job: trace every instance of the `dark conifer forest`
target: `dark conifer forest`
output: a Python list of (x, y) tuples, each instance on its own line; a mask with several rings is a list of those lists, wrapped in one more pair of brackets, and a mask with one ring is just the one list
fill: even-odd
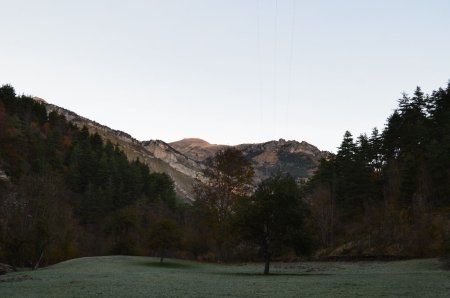
[(347, 243), (337, 252), (351, 254), (391, 254), (407, 256), (432, 256), (442, 253), (444, 241), (448, 234), (450, 205), (450, 85), (445, 89), (440, 89), (426, 96), (418, 86), (412, 96), (405, 95), (399, 100), (397, 109), (388, 118), (384, 130), (380, 131), (375, 128), (369, 136), (365, 134), (355, 137), (347, 130), (336, 155), (322, 161), (318, 170), (314, 176), (307, 184), (305, 189), (314, 211), (319, 230), (321, 246), (328, 249), (328, 253), (338, 246)]
[[(38, 267), (74, 257), (113, 254), (150, 255), (173, 256), (211, 261), (246, 260), (260, 260), (266, 250), (248, 239), (259, 239), (260, 235), (248, 235), (249, 231), (260, 231), (258, 224), (270, 222), (263, 211), (250, 218), (242, 212), (246, 199), (264, 205), (251, 207), (263, 209), (275, 203), (277, 216), (283, 219), (283, 209), (276, 205), (277, 198), (252, 194), (251, 182), (253, 171), (238, 150), (222, 151), (210, 160), (204, 174), (206, 180), (195, 186), (198, 199), (194, 204), (182, 203), (176, 196), (173, 182), (168, 175), (150, 171), (147, 165), (137, 160), (129, 160), (117, 145), (74, 125), (55, 112), (47, 113), (45, 106), (29, 97), (16, 95), (13, 87), (6, 85), (0, 88), (0, 171), (8, 177), (0, 179), (0, 262), (17, 267)], [(450, 190), (450, 85), (427, 96), (418, 87), (412, 96), (404, 95), (382, 130), (375, 129), (368, 135), (354, 136), (347, 131), (337, 152), (322, 160), (318, 170), (308, 182), (298, 186), (288, 177), (284, 177), (293, 193), (279, 190), (284, 199), (294, 197), (301, 200), (302, 213), (287, 209), (292, 214), (302, 214), (302, 219), (291, 219), (289, 223), (301, 222), (303, 229), (295, 234), (303, 239), (281, 240), (270, 256), (274, 259), (295, 257), (307, 251), (319, 256), (385, 256), (422, 257), (443, 255), (449, 239)], [(169, 221), (171, 229), (158, 229), (151, 225)], [(158, 235), (158, 239), (173, 239), (163, 247), (150, 235)], [(278, 230), (295, 231), (300, 227), (285, 225)], [(260, 188), (269, 193), (275, 193), (265, 187), (271, 183), (264, 182)], [(298, 251), (300, 241), (307, 250)], [(248, 222), (254, 230), (241, 223)]]
[(175, 216), (176, 198), (172, 180), (165, 174), (151, 173), (146, 165), (137, 160), (129, 161), (123, 152), (110, 142), (104, 142), (98, 134), (90, 134), (86, 127), (79, 129), (55, 112), (47, 113), (44, 105), (26, 96), (16, 96), (14, 89), (7, 85), (0, 88), (0, 168), (9, 178), (0, 182), (0, 261), (19, 267), (37, 266), (40, 262), (50, 263), (77, 256), (108, 254), (147, 254), (146, 235), (150, 220), (157, 215)]

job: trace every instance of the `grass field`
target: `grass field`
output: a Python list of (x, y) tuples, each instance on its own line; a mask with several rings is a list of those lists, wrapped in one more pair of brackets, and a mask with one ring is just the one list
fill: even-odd
[(110, 256), (75, 259), (35, 271), (20, 272), (0, 276), (0, 297), (219, 297), (436, 297), (450, 297), (450, 272), (442, 271), (437, 260), (433, 259), (390, 262), (360, 262), (354, 263), (332, 262), (276, 263), (271, 266), (272, 276), (261, 276), (262, 264), (219, 265), (167, 259), (167, 263), (160, 265), (157, 259), (144, 257)]

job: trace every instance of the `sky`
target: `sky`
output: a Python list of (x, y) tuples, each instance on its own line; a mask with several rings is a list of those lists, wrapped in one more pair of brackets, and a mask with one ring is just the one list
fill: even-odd
[(17, 93), (36, 96), (115, 129), (125, 131), (140, 140), (159, 139), (170, 142), (189, 137), (197, 137), (218, 144), (254, 143), (280, 139), (306, 141), (324, 150), (335, 152), (346, 130), (351, 131), (355, 136), (365, 132), (370, 133), (373, 127), (383, 128), (387, 117), (391, 114), (403, 92), (411, 94), (419, 84), (426, 93), (447, 85), (450, 75), (450, 0), (378, 0), (305, 1), (295, 0), (204, 0), (88, 1), (0, 0), (0, 84), (13, 84)]

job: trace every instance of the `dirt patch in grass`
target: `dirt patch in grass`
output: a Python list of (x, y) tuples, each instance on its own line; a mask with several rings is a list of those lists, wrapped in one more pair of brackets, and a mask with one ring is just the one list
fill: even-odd
[(145, 263), (140, 263), (140, 265), (151, 267), (163, 268), (172, 269), (193, 269), (197, 267), (191, 264), (180, 263), (172, 262), (143, 262)]
[(0, 283), (18, 282), (20, 282), (28, 280), (35, 280), (35, 279), (28, 275), (18, 275), (20, 276), (16, 276), (7, 278), (2, 278), (0, 279)]
[(285, 273), (279, 272), (271, 273), (267, 275), (262, 274), (264, 273), (244, 272), (238, 272), (240, 273), (232, 272), (229, 272), (225, 273), (219, 273), (217, 274), (232, 276), (250, 276), (273, 277), (294, 276), (300, 276), (304, 277), (310, 276), (308, 277), (319, 276), (329, 276), (334, 274), (322, 273)]

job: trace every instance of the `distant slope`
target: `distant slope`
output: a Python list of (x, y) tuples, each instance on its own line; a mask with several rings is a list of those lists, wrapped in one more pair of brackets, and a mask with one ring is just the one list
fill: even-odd
[[(205, 159), (214, 156), (215, 153), (228, 147), (227, 145), (221, 145), (211, 144), (204, 140), (196, 138), (188, 138), (170, 143), (159, 140), (140, 141), (125, 132), (115, 130), (63, 108), (49, 103), (42, 99), (35, 97), (34, 99), (45, 104), (48, 112), (55, 111), (63, 115), (70, 121), (80, 127), (85, 126), (92, 132), (96, 132), (104, 138), (119, 146), (125, 153), (130, 160), (138, 159), (149, 166), (150, 170), (156, 172), (163, 172), (169, 175), (174, 181), (176, 190), (179, 196), (188, 200), (193, 200), (193, 184), (195, 179), (201, 176), (201, 171), (205, 166)], [(291, 174), (298, 182), (309, 178), (317, 168), (321, 158), (326, 157), (331, 153), (321, 151), (316, 147), (305, 142), (281, 140), (255, 144), (243, 144), (234, 146), (243, 152), (246, 157), (250, 159), (255, 169), (255, 184), (277, 171)]]
[(130, 160), (138, 159), (148, 165), (151, 171), (167, 173), (174, 181), (176, 191), (180, 197), (189, 200), (193, 200), (193, 185), (194, 179), (203, 166), (200, 163), (182, 154), (163, 141), (157, 140), (146, 141), (142, 142), (137, 140), (128, 134), (119, 130), (115, 130), (79, 115), (73, 112), (55, 105), (50, 104), (39, 98), (34, 99), (45, 103), (48, 112), (53, 111), (65, 116), (65, 118), (80, 127), (86, 126), (91, 133), (97, 132), (103, 139), (110, 140), (113, 144), (117, 144), (125, 153)]

